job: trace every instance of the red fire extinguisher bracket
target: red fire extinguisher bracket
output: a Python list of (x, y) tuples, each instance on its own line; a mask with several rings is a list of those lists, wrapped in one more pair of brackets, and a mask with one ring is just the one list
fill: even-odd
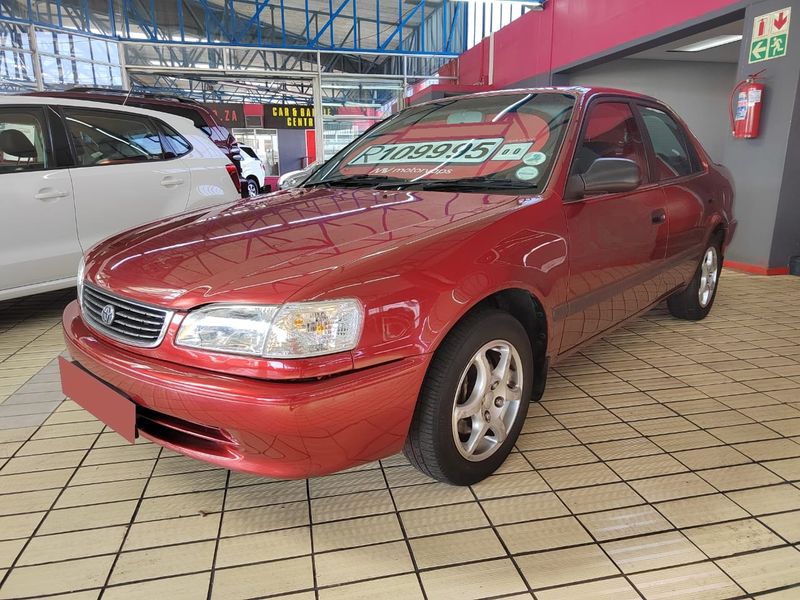
[(735, 138), (742, 139), (752, 139), (758, 137), (759, 133), (761, 112), (766, 86), (757, 80), (765, 70), (750, 75), (734, 87), (729, 98), (729, 113), (732, 133)]

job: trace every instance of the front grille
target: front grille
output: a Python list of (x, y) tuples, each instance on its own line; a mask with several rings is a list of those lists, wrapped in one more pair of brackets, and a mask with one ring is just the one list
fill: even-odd
[[(82, 294), (81, 307), (85, 321), (93, 328), (107, 336), (127, 344), (143, 347), (153, 347), (158, 345), (162, 340), (172, 316), (173, 312), (125, 299), (84, 283)], [(103, 320), (104, 308), (110, 319)]]

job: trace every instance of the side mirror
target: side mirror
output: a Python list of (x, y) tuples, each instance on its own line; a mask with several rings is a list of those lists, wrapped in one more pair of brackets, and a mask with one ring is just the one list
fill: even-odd
[(231, 154), (230, 158), (234, 161), (240, 162), (242, 159), (242, 157), (240, 153), (236, 152)]
[(580, 199), (589, 194), (626, 192), (634, 190), (641, 184), (641, 171), (637, 163), (633, 160), (621, 158), (599, 158), (594, 161), (586, 172), (581, 175), (572, 175), (569, 179), (566, 192), (566, 200)]

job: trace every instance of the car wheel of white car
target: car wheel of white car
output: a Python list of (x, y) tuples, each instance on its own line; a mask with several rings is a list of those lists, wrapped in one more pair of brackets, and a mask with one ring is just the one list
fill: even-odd
[(435, 352), (422, 387), (404, 450), (406, 457), (420, 471), (440, 481), (456, 485), (470, 485), (487, 477), (501, 465), (515, 444), (526, 416), (533, 386), (533, 356), (527, 331), (512, 315), (500, 310), (477, 310), (455, 326)]
[(254, 197), (259, 195), (260, 191), (260, 187), (256, 179), (252, 178), (247, 178), (247, 193), (249, 197)]

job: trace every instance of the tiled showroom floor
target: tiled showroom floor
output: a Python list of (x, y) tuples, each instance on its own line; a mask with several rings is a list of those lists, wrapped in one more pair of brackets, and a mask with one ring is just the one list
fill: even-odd
[(800, 278), (761, 278), (726, 271), (712, 316), (702, 323), (678, 322), (660, 308), (600, 341), (552, 372), (545, 400), (532, 408), (517, 449), (496, 476), (470, 489), (428, 482), (399, 456), (349, 472), (308, 481), (273, 481), (232, 473), (172, 454), (146, 442), (130, 445), (60, 394), (54, 358), (63, 350), (57, 318), (71, 291), (0, 304), (0, 592), (0, 598), (39, 597), (77, 591), (66, 598), (242, 598), (283, 595), (293, 599), (517, 598), (562, 599), (800, 598)]

